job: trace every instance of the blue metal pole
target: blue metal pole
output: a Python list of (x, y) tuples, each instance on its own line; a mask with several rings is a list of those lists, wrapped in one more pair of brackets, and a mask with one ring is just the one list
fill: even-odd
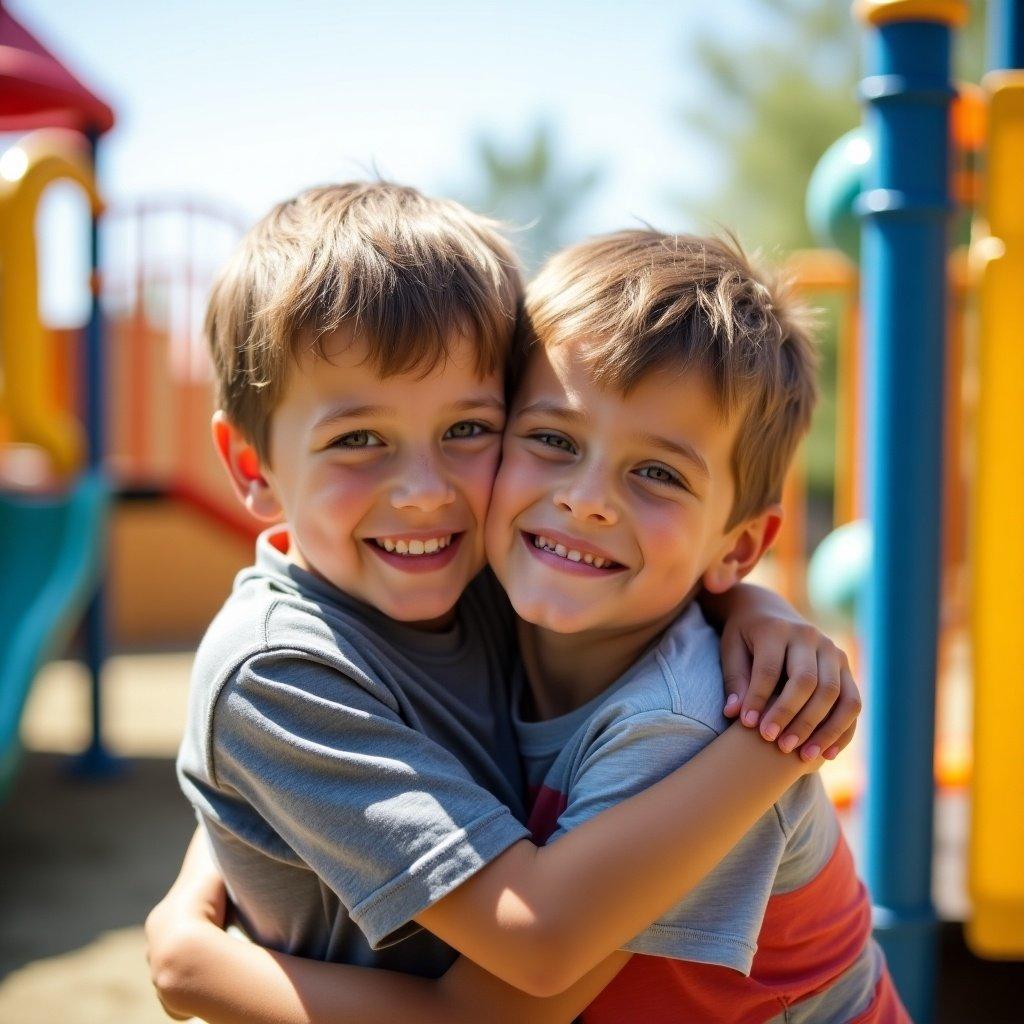
[(934, 782), (933, 769), (935, 686), (939, 592), (946, 297), (947, 222), (950, 214), (948, 111), (953, 92), (950, 76), (951, 25), (966, 15), (965, 3), (934, 3), (934, 20), (922, 20), (922, 4), (907, 0), (857, 4), (857, 11), (868, 24), (867, 73), (860, 86), (874, 156), (858, 206), (862, 218), (862, 306), (871, 373), (868, 383), (870, 480), (869, 507), (874, 539), (873, 570), (868, 586), (866, 628), (869, 685), (869, 771), (865, 810), (866, 875), (875, 905), (875, 933), (885, 951), (898, 989), (915, 1022), (926, 1024), (933, 1019), (937, 924), (931, 897)]
[[(90, 238), (91, 298), (90, 318), (86, 328), (82, 378), (85, 386), (83, 409), (87, 439), (87, 471), (92, 474), (103, 474), (103, 460), (106, 446), (104, 333), (100, 270), (100, 234), (98, 218), (94, 213), (91, 222)], [(84, 622), (85, 661), (90, 677), (90, 741), (88, 747), (74, 760), (73, 769), (76, 774), (93, 777), (105, 777), (118, 773), (123, 762), (109, 753), (103, 741), (102, 673), (107, 653), (107, 596), (104, 569), (98, 588), (86, 611)], [(90, 133), (88, 137), (95, 173), (98, 142), (98, 134)], [(96, 543), (107, 548), (107, 537), (96, 537)], [(106, 565), (105, 556), (100, 563)]]
[(990, 0), (988, 34), (988, 70), (1018, 69), (1024, 68), (1024, 0)]

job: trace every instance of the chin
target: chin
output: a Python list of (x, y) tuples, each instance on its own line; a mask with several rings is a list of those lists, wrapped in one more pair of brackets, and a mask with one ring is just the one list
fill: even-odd
[(442, 618), (450, 614), (454, 608), (460, 595), (439, 595), (424, 595), (421, 599), (411, 600), (396, 600), (385, 605), (378, 605), (379, 610), (390, 618), (400, 622), (409, 623), (428, 622)]
[(582, 632), (592, 627), (586, 613), (574, 608), (553, 604), (549, 598), (525, 598), (519, 599), (510, 594), (510, 599), (514, 609), (519, 617), (537, 627), (554, 633), (571, 634)]

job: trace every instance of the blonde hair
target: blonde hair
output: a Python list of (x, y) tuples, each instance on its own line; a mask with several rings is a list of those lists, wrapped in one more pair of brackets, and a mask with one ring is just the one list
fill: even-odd
[(212, 288), (204, 326), (214, 365), (218, 404), (266, 460), (270, 417), (283, 393), (290, 362), (307, 346), (323, 357), (323, 337), (343, 327), (367, 342), (371, 367), (383, 377), (418, 370), (425, 375), (446, 359), (453, 341), (467, 337), (474, 345), (477, 372), (482, 376), (504, 369), (521, 302), (522, 284), (516, 256), (494, 223), (449, 200), (429, 198), (414, 189), (385, 182), (356, 182), (313, 188), (277, 205), (250, 230)]
[(625, 393), (652, 372), (670, 366), (702, 374), (724, 421), (738, 409), (744, 411), (731, 460), (736, 494), (726, 529), (746, 520), (780, 499), (788, 464), (809, 425), (816, 398), (816, 358), (804, 312), (791, 301), (784, 283), (756, 270), (735, 240), (661, 233), (653, 230), (631, 230), (598, 237), (563, 250), (549, 260), (527, 291), (518, 355), (521, 360), (533, 345), (554, 346), (570, 341), (584, 342), (583, 356), (597, 383)]

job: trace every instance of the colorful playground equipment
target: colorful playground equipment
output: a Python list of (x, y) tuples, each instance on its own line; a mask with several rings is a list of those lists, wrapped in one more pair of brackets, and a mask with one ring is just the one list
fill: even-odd
[[(106, 273), (102, 292), (108, 312), (109, 392), (109, 441), (106, 461), (120, 493), (139, 496), (147, 495), (185, 504), (246, 540), (254, 537), (259, 526), (239, 504), (227, 485), (209, 439), (212, 375), (201, 327), (207, 292), (221, 263), (246, 228), (243, 219), (219, 206), (186, 199), (144, 201), (112, 210), (104, 220), (109, 245), (115, 241), (122, 256), (118, 270)], [(176, 240), (174, 255), (166, 255), (168, 237)]]
[[(0, 542), (4, 581), (15, 581), (0, 600), (0, 633), (10, 643), (0, 670), (0, 791), (17, 763), (19, 722), (31, 681), (43, 659), (60, 651), (77, 627), (92, 680), (92, 742), (76, 765), (86, 773), (101, 774), (117, 767), (103, 745), (100, 677), (111, 623), (104, 578), (108, 552), (119, 553), (124, 500), (141, 498), (147, 505), (185, 502), (205, 519), (249, 540), (257, 530), (225, 486), (208, 440), (209, 374), (198, 327), (207, 287), (223, 255), (245, 227), (237, 219), (203, 203), (149, 203), (103, 214), (94, 176), (96, 141), (114, 124), (113, 113), (0, 5), (0, 130), (30, 130), (0, 157)], [(91, 209), (92, 313), (84, 331), (53, 330), (39, 318), (36, 219), (41, 195), (56, 181), (72, 182), (84, 193)], [(173, 585), (158, 596), (149, 590), (149, 620), (173, 630), (176, 610), (195, 603), (205, 584), (199, 571), (169, 600)], [(174, 220), (186, 242), (171, 263), (153, 260), (150, 233), (165, 236), (168, 220)], [(122, 274), (100, 269), (100, 246), (115, 241)], [(146, 577), (135, 556), (120, 563), (117, 578)], [(228, 555), (214, 560), (219, 602)], [(196, 253), (209, 253), (209, 263), (199, 263)]]
[[(1021, 740), (1006, 709), (1022, 691), (1016, 667), (1024, 656), (1024, 568), (1019, 554), (1024, 498), (1024, 357), (1019, 316), (1024, 276), (1024, 194), (1020, 188), (1024, 167), (1024, 70), (1005, 70), (997, 64), (984, 81), (990, 99), (986, 213), (988, 225), (980, 227), (975, 249), (980, 268), (979, 396), (977, 422), (977, 458), (974, 512), (972, 623), (975, 680), (973, 806), (969, 879), (974, 913), (967, 932), (974, 948), (985, 956), (1024, 957), (1024, 761)], [(1018, 44), (998, 58), (1009, 68), (1024, 68), (1024, 11), (1019, 3), (1006, 13)]]
[[(42, 660), (59, 646), (80, 619), (86, 621), (86, 657), (93, 672), (94, 712), (93, 742), (79, 764), (95, 772), (108, 763), (99, 739), (99, 669), (103, 661), (101, 588), (107, 497), (100, 459), (103, 450), (99, 298), (95, 286), (85, 348), (85, 414), (59, 406), (53, 399), (55, 368), (54, 347), (39, 319), (34, 233), (36, 208), (42, 191), (56, 179), (73, 180), (85, 193), (92, 209), (92, 270), (98, 268), (97, 218), (101, 205), (94, 175), (96, 142), (115, 123), (111, 109), (80, 83), (45, 47), (0, 7), (0, 130), (44, 129), (6, 151), (0, 164), (0, 354), (4, 380), (0, 404), (3, 470), (0, 480), (0, 563), (5, 583), (0, 618), (5, 647), (0, 669), (0, 792), (9, 781), (17, 760), (19, 719), (29, 687)], [(12, 445), (40, 457), (10, 460)], [(18, 490), (28, 483), (36, 484), (36, 494)], [(32, 482), (21, 470), (34, 465)]]
[[(1024, 355), (1016, 311), (1024, 275), (1024, 51), (1024, 2), (992, 3), (990, 72), (979, 89), (962, 90), (949, 117), (956, 91), (949, 79), (950, 31), (964, 22), (968, 5), (950, 0), (885, 0), (854, 5), (868, 33), (868, 73), (862, 84), (866, 125), (838, 141), (820, 162), (808, 193), (809, 219), (820, 235), (861, 263), (859, 309), (849, 314), (841, 336), (835, 533), (822, 544), (808, 568), (811, 602), (858, 616), (865, 635), (870, 710), (865, 818), (868, 881), (876, 907), (876, 933), (887, 952), (897, 984), (915, 1020), (932, 1020), (936, 921), (931, 896), (934, 716), (937, 663), (950, 636), (970, 629), (974, 699), (969, 941), (980, 956), (1024, 958), (1024, 759), (1008, 708), (1015, 706), (1024, 604), (1024, 573), (1017, 542), (1024, 497)], [(802, 254), (795, 267), (798, 279), (822, 279), (851, 306), (852, 282), (833, 272), (835, 255)], [(957, 774), (940, 747), (935, 756), (940, 782)], [(948, 255), (950, 237), (970, 242), (970, 249)]]

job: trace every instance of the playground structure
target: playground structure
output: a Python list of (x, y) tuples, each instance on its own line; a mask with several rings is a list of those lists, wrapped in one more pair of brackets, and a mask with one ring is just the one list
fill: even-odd
[[(835, 533), (822, 544), (809, 569), (810, 598), (820, 607), (856, 616), (867, 646), (869, 760), (865, 794), (866, 874), (875, 904), (876, 933), (886, 950), (898, 986), (916, 1021), (932, 1019), (936, 917), (931, 898), (933, 780), (956, 784), (970, 774), (972, 809), (969, 885), (973, 908), (966, 935), (979, 956), (1024, 958), (1024, 767), (1005, 701), (1023, 648), (1024, 584), (1016, 551), (1024, 489), (1024, 408), (1024, 359), (1014, 305), (1024, 278), (1024, 204), (1019, 186), (1024, 166), (1024, 3), (992, 3), (989, 70), (981, 89), (955, 89), (949, 79), (951, 32), (967, 18), (966, 3), (889, 0), (854, 5), (868, 33), (868, 73), (862, 83), (866, 127), (841, 139), (823, 158), (809, 189), (809, 220), (830, 243), (861, 262), (860, 275), (833, 254), (800, 254), (791, 268), (804, 290), (840, 297), (839, 402)], [(934, 741), (935, 686), (949, 650), (958, 641), (969, 641), (973, 662), (973, 752)], [(784, 584), (796, 598), (804, 578), (800, 537), (781, 548)], [(799, 488), (787, 494), (798, 533), (804, 524)], [(950, 255), (950, 236), (967, 244)]]
[[(0, 631), (7, 642), (0, 677), (0, 794), (10, 781), (18, 759), (18, 726), (28, 691), (39, 665), (79, 631), (93, 689), (93, 739), (77, 768), (96, 775), (117, 769), (102, 742), (100, 677), (108, 639), (109, 613), (104, 584), (113, 524), (114, 561), (131, 570), (138, 558), (117, 559), (124, 499), (139, 498), (187, 504), (203, 518), (241, 538), (240, 552), (255, 532), (222, 481), (208, 441), (209, 379), (195, 324), (215, 265), (196, 265), (194, 235), (210, 241), (210, 224), (222, 235), (221, 253), (240, 235), (244, 225), (214, 209), (193, 204), (148, 204), (125, 211), (104, 211), (95, 169), (98, 140), (114, 123), (113, 113), (0, 5), (0, 131), (28, 131), (0, 159), (0, 447), (0, 560), (6, 585), (0, 604)], [(71, 182), (86, 197), (91, 215), (91, 310), (84, 330), (51, 330), (39, 319), (36, 220), (41, 196), (55, 182)], [(171, 216), (178, 223), (188, 246), (172, 270), (148, 260), (148, 231), (154, 220)], [(100, 274), (101, 244), (125, 225), (134, 238), (133, 260), (122, 278)], [(166, 596), (152, 598), (150, 618), (172, 629)], [(192, 602), (203, 583), (201, 571), (188, 583)]]
[[(1023, 348), (1011, 303), (1024, 275), (1024, 204), (1015, 190), (1024, 170), (1024, 71), (1024, 26), (1021, 1), (993, 4), (992, 69), (982, 89), (964, 89), (954, 111), (954, 174), (948, 174), (949, 41), (967, 6), (952, 0), (886, 0), (857, 5), (872, 47), (864, 88), (868, 124), (826, 153), (810, 191), (811, 218), (834, 249), (794, 255), (790, 267), (796, 286), (814, 302), (826, 297), (837, 304), (840, 342), (834, 526), (844, 531), (830, 537), (808, 567), (806, 488), (799, 466), (786, 486), (787, 526), (776, 553), (782, 590), (802, 603), (809, 574), (811, 599), (857, 618), (866, 636), (871, 737), (867, 784), (869, 881), (878, 909), (877, 924), (901, 991), (916, 1020), (930, 1020), (935, 916), (930, 897), (931, 797), (935, 785), (973, 785), (970, 940), (981, 955), (1024, 958), (1024, 771), (1005, 696), (1015, 684), (1002, 667), (1020, 662), (1019, 622), (1024, 621), (1024, 566), (1011, 562), (1024, 489)], [(0, 275), (32, 272), (13, 288), (5, 275), (0, 315), (0, 563), (13, 585), (0, 600), (0, 627), (13, 652), (0, 672), (0, 790), (13, 769), (18, 719), (35, 670), (84, 621), (85, 654), (94, 677), (93, 744), (82, 763), (97, 772), (111, 765), (101, 742), (100, 677), (109, 619), (103, 581), (111, 519), (134, 502), (191, 511), (227, 545), (256, 531), (225, 485), (208, 440), (209, 371), (197, 324), (216, 261), (201, 262), (213, 233), (230, 244), (245, 225), (213, 206), (169, 200), (102, 212), (94, 150), (114, 116), (0, 7), (0, 43), (36, 60), (24, 82), (0, 62), (5, 87), (0, 129), (47, 129), (18, 141), (0, 160)], [(50, 332), (39, 321), (32, 228), (40, 193), (52, 180), (74, 180), (92, 205), (93, 304), (85, 332)], [(935, 682), (949, 653), (970, 634), (974, 657), (974, 753), (964, 732), (939, 745), (933, 766)], [(158, 257), (169, 221), (182, 245), (172, 258)], [(953, 198), (960, 205), (952, 234), (962, 245), (946, 257)], [(165, 610), (154, 586), (143, 593), (157, 619)], [(99, 256), (115, 249), (125, 258), (117, 274)], [(114, 548), (113, 565), (135, 560)]]
[[(94, 174), (96, 141), (114, 124), (113, 113), (0, 6), (0, 41), (2, 45), (0, 130), (41, 128), (77, 134), (37, 136), (33, 145), (5, 152), (0, 168), (0, 274), (4, 309), (0, 319), (0, 351), (3, 359), (2, 426), (5, 441), (27, 443), (49, 459), (43, 468), (36, 459), (28, 479), (50, 485), (50, 495), (4, 493), (0, 513), (5, 528), (1, 553), (6, 585), (0, 620), (7, 643), (0, 679), (0, 790), (9, 782), (18, 754), (18, 726), (27, 691), (38, 666), (83, 615), (88, 623), (87, 659), (94, 670), (94, 689), (98, 696), (103, 606), (98, 598), (105, 533), (106, 488), (100, 465), (102, 439), (98, 422), (102, 399), (97, 383), (101, 334), (99, 299), (94, 292), (86, 345), (89, 404), (83, 417), (52, 402), (53, 363), (45, 331), (38, 325), (34, 224), (34, 208), (43, 189), (56, 178), (69, 178), (85, 190), (91, 209), (93, 269), (99, 267), (95, 228), (101, 204)], [(105, 760), (97, 742), (82, 761), (98, 771)], [(5, 449), (5, 477), (15, 468), (14, 483), (29, 481)]]

